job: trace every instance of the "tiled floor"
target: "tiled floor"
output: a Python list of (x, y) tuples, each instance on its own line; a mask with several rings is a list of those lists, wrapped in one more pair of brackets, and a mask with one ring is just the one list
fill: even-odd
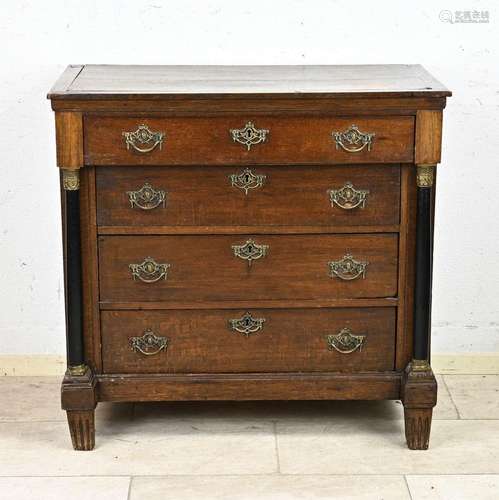
[(439, 377), (439, 402), (435, 411), (429, 452), (411, 451), (405, 448), (401, 404), (397, 402), (307, 402), (132, 404), (99, 404), (97, 412), (97, 448), (92, 452), (75, 452), (71, 449), (65, 415), (59, 408), (59, 378), (0, 378), (0, 499), (75, 500), (196, 500), (261, 500), (326, 499), (499, 500), (499, 375), (448, 375)]

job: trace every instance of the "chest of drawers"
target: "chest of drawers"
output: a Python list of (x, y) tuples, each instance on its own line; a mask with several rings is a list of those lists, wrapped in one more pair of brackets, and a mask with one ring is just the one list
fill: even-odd
[(404, 405), (407, 444), (412, 449), (427, 449), (437, 386), (429, 362), (434, 180), (440, 157), (442, 111), (450, 92), (419, 66), (213, 67), (69, 66), (49, 94), (56, 119), (57, 161), (61, 170), (66, 294), (68, 369), (62, 384), (62, 405), (67, 414), (74, 449), (85, 450), (94, 448), (94, 411), (98, 401), (401, 399)]

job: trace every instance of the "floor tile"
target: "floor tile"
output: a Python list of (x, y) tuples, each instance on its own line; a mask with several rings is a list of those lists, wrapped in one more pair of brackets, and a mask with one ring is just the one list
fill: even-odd
[[(0, 377), (0, 401), (9, 401), (8, 405), (0, 405), (0, 422), (55, 421), (66, 421), (66, 414), (61, 408), (60, 395), (61, 377)], [(132, 418), (132, 403), (113, 404), (109, 403), (100, 403), (97, 407), (97, 419)]]
[(455, 419), (459, 418), (458, 413), (454, 404), (451, 397), (442, 375), (436, 375), (438, 386), (437, 400), (437, 404), (433, 410), (433, 419)]
[(9, 401), (9, 404), (4, 404), (0, 405), (0, 422), (11, 421), (61, 421), (66, 419), (65, 413), (61, 410), (60, 399), (60, 387), (61, 379), (57, 377), (0, 377), (0, 401)]
[(195, 418), (184, 420), (171, 417), (152, 422), (131, 422), (118, 419), (97, 421), (96, 449), (91, 452), (76, 452), (72, 450), (67, 425), (63, 422), (0, 423), (0, 475), (7, 476), (32, 475), (159, 475), (182, 474), (261, 474), (277, 472), (277, 462), (275, 446), (274, 424), (269, 421), (254, 421), (236, 422), (225, 419), (207, 420)]
[(499, 497), (499, 476), (495, 475), (449, 475), (445, 476), (434, 475), (432, 476), (407, 476), (407, 482), (413, 500), (497, 500)]
[(499, 419), (499, 375), (445, 375), (444, 378), (454, 402), (462, 419)]
[(433, 420), (429, 451), (408, 450), (405, 444), (403, 422), (399, 420), (391, 420), (362, 418), (353, 414), (351, 418), (337, 416), (333, 418), (309, 419), (300, 421), (284, 420), (277, 423), (278, 448), (281, 472), (291, 474), (333, 474), (340, 470), (345, 474), (422, 474), (499, 473), (499, 421)]
[(385, 476), (381, 477), (365, 476), (293, 476), (270, 475), (266, 476), (175, 477), (155, 478), (134, 478), (132, 482), (130, 500), (193, 500), (197, 499), (210, 500), (298, 500), (333, 499), (350, 500), (411, 500), (403, 476)]
[(126, 477), (36, 477), (11, 478), (0, 477), (0, 499), (5, 500), (30, 500), (34, 499), (53, 500), (93, 500), (127, 500), (130, 478)]

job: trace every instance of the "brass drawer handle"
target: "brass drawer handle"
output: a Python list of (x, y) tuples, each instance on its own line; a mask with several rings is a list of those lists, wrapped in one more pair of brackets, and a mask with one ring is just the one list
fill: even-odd
[(249, 239), (242, 245), (232, 245), (233, 252), (235, 256), (242, 259), (247, 261), (249, 266), (251, 266), (253, 260), (257, 260), (261, 258), (266, 256), (268, 251), (269, 247), (268, 245), (263, 245), (257, 244), (253, 239)]
[(154, 333), (151, 329), (146, 329), (141, 337), (131, 337), (129, 340), (129, 344), (131, 348), (134, 352), (139, 352), (146, 356), (150, 356), (155, 355), (163, 350), (167, 351), (169, 340), (167, 337), (157, 336)]
[(347, 327), (344, 327), (338, 334), (334, 335), (327, 335), (326, 338), (329, 351), (330, 350), (335, 350), (343, 354), (348, 354), (352, 353), (357, 350), (361, 351), (365, 340), (365, 335), (353, 335), (351, 330)]
[(139, 190), (133, 191), (127, 191), (128, 196), (131, 208), (137, 207), (143, 210), (151, 210), (160, 206), (165, 207), (166, 197), (167, 193), (163, 190), (155, 190), (149, 183), (145, 183)]
[(346, 254), (343, 258), (337, 261), (332, 261), (328, 263), (331, 277), (338, 277), (339, 279), (347, 281), (354, 280), (360, 277), (365, 278), (366, 269), (369, 263), (366, 261), (356, 261), (351, 254)]
[(346, 182), (342, 188), (335, 190), (333, 189), (329, 190), (330, 201), (332, 206), (336, 205), (345, 210), (351, 210), (360, 207), (361, 209), (365, 207), (366, 201), (369, 191), (360, 189), (356, 190), (351, 182)]
[(348, 152), (359, 152), (366, 148), (370, 152), (375, 134), (376, 133), (362, 133), (356, 125), (352, 124), (345, 132), (331, 132), (335, 142), (337, 150), (339, 147)]
[(153, 283), (162, 279), (167, 280), (167, 270), (172, 266), (168, 263), (157, 263), (152, 257), (146, 257), (141, 264), (130, 264), (129, 268), (132, 274), (132, 278), (135, 280), (139, 280), (145, 283)]
[(237, 142), (247, 147), (248, 152), (251, 148), (251, 146), (260, 143), (265, 142), (270, 130), (266, 129), (256, 129), (252, 121), (248, 121), (242, 129), (230, 129), (230, 134), (234, 142)]
[(265, 319), (263, 318), (253, 318), (250, 312), (246, 312), (241, 318), (229, 319), (228, 324), (230, 329), (236, 332), (242, 333), (244, 335), (248, 338), (252, 334), (256, 333), (262, 330)]
[(140, 124), (135, 132), (124, 132), (122, 133), (128, 151), (130, 147), (139, 153), (145, 154), (151, 152), (159, 145), (159, 149), (161, 150), (165, 133), (161, 132), (152, 132), (146, 124)]
[(241, 173), (237, 174), (233, 174), (229, 176), (229, 178), (233, 187), (236, 187), (244, 191), (247, 196), (250, 189), (255, 189), (263, 186), (265, 182), (266, 176), (264, 175), (259, 175), (253, 174), (250, 168), (245, 168)]

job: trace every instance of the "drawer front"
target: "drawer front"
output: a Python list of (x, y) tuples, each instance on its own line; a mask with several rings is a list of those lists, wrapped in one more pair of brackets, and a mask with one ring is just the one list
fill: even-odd
[[(368, 163), (383, 162), (388, 163), (413, 162), (414, 117), (387, 116), (375, 118), (299, 117), (293, 116), (277, 117), (273, 116), (189, 117), (168, 118), (154, 117), (110, 117), (89, 115), (84, 119), (84, 141), (85, 163), (91, 165), (200, 165), (233, 164), (323, 164)], [(244, 127), (249, 123), (253, 123), (253, 128)]]
[(110, 167), (97, 169), (97, 212), (98, 224), (113, 226), (151, 226), (160, 225), (193, 226), (231, 225), (243, 226), (254, 225), (301, 226), (391, 225), (399, 223), (400, 183), (400, 167), (387, 165), (379, 166), (365, 166), (311, 167), (274, 167), (267, 166), (246, 168), (240, 167), (142, 167)]
[(396, 234), (362, 235), (259, 235), (254, 237), (245, 235), (218, 236), (100, 236), (99, 244), (100, 297), (103, 302), (115, 301), (224, 300), (319, 299), (336, 298), (366, 298), (395, 296), (397, 292), (397, 248), (398, 238)]
[(321, 371), (341, 372), (368, 371), (387, 371), (393, 369), (395, 340), (395, 308), (350, 309), (304, 309), (288, 310), (266, 309), (163, 311), (106, 311), (102, 313), (103, 368), (105, 373), (191, 373)]

